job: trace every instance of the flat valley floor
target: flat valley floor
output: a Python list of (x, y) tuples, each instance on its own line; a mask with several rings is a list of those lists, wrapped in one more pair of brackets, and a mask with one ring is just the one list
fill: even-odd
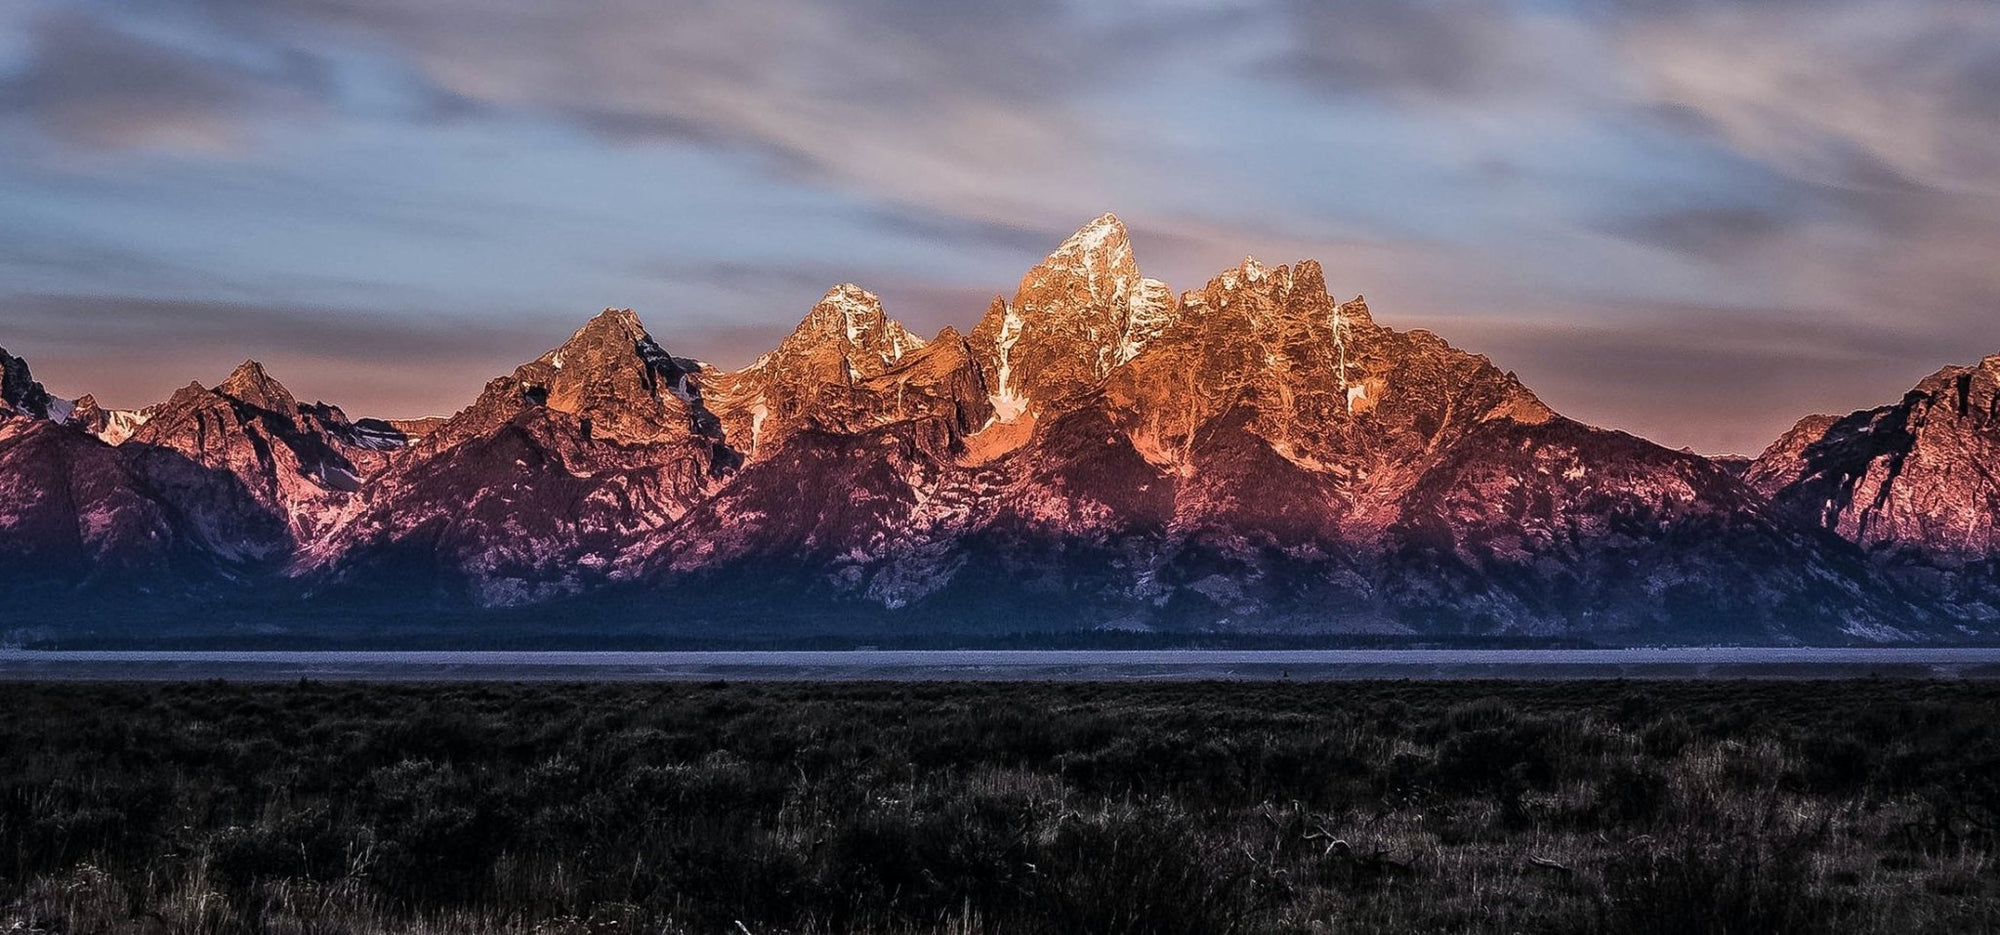
[(738, 681), (1206, 681), (1408, 679), (1817, 679), (1887, 677), (2000, 678), (2000, 647), (1944, 646), (1868, 647), (1739, 647), (1722, 646), (1571, 649), (1225, 649), (601, 651), (327, 650), (0, 650), (0, 680), (180, 680), (222, 678), (235, 680), (480, 681)]
[(1483, 932), (1980, 932), (2000, 929), (2000, 682), (1927, 678), (1849, 680), (1028, 682), (11, 682), (0, 685), (0, 932), (1078, 933)]

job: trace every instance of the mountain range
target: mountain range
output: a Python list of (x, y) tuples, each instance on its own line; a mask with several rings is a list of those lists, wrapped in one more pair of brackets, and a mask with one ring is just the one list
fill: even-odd
[(1134, 631), (1578, 637), (1609, 642), (1861, 642), (1983, 639), (2000, 630), (2000, 356), (1936, 372), (1895, 403), (1845, 416), (1809, 416), (1752, 461), (1707, 458), (1562, 417), (1511, 374), (1429, 332), (1378, 325), (1364, 299), (1334, 300), (1315, 261), (1271, 268), (1249, 259), (1187, 293), (1141, 275), (1125, 227), (1106, 214), (1064, 241), (970, 327), (921, 338), (887, 315), (876, 296), (850, 283), (833, 287), (775, 349), (733, 373), (670, 352), (630, 310), (605, 310), (556, 348), (489, 382), (470, 405), (445, 419), (355, 419), (333, 404), (300, 402), (256, 361), (135, 412), (51, 396), (20, 359), (0, 351), (0, 582), (1, 630), (219, 617), (393, 622), (438, 615), (553, 621), (653, 633), (966, 633)]

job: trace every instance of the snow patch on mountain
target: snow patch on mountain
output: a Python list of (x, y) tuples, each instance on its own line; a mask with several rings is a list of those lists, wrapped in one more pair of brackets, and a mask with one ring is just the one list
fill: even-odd
[(751, 427), (750, 449), (752, 453), (756, 452), (765, 421), (770, 417), (770, 409), (764, 396), (761, 392), (751, 409), (752, 418)]
[(1172, 322), (1177, 309), (1177, 300), (1173, 291), (1165, 282), (1143, 277), (1127, 298), (1125, 328), (1114, 359), (1116, 365), (1122, 365), (1135, 357)]
[(1014, 380), (1013, 351), (1021, 336), (1023, 325), (1022, 317), (1015, 307), (1009, 303), (1004, 309), (1000, 331), (995, 342), (997, 354), (997, 379), (990, 401), (994, 413), (992, 422), (1009, 423), (1020, 418), (1027, 410), (1029, 401)]
[(806, 349), (800, 346), (836, 339), (844, 343), (849, 366), (860, 376), (869, 377), (895, 367), (908, 353), (924, 348), (925, 342), (885, 314), (878, 296), (852, 283), (840, 283), (826, 292), (780, 349), (781, 356), (798, 356)]
[(402, 449), (409, 444), (409, 436), (405, 433), (386, 422), (376, 419), (364, 418), (353, 423), (343, 441), (353, 447), (374, 451), (393, 451)]
[(110, 445), (118, 445), (129, 439), (136, 431), (151, 419), (150, 411), (138, 410), (115, 409), (106, 411), (106, 427), (95, 435)]
[(1060, 256), (1097, 253), (1110, 243), (1115, 249), (1130, 249), (1127, 233), (1122, 223), (1114, 214), (1106, 213), (1094, 219), (1069, 237), (1057, 249), (1053, 255)]

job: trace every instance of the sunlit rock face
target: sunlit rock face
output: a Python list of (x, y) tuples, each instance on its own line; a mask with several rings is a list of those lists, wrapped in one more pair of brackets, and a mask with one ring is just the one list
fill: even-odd
[(146, 419), (118, 446), (185, 518), (196, 536), (225, 558), (239, 562), (282, 561), (297, 548), (323, 534), (361, 484), (367, 469), (382, 464), (336, 407), (302, 405), (256, 361), (246, 361), (212, 390), (192, 383), (163, 403), (148, 408)]
[(8, 484), (0, 524), (18, 531), (22, 550), (81, 556), (61, 577), (166, 595), (216, 593), (217, 587), (273, 573), (298, 547), (332, 525), (345, 499), (359, 488), (365, 465), (380, 465), (389, 439), (371, 436), (329, 405), (303, 406), (256, 362), (246, 362), (213, 389), (192, 383), (161, 403), (137, 411), (101, 409), (92, 397), (46, 405), (44, 420), (17, 420), (0, 444)]
[[(446, 418), (389, 422), (300, 401), (254, 362), (213, 388), (191, 385), (160, 404), (125, 413), (49, 398), (19, 364), (7, 364), (0, 461), (10, 471), (0, 528), (34, 529), (38, 567), (64, 568), (69, 588), (106, 569), (205, 583), (176, 593), (200, 596), (231, 587), (273, 601), (372, 610), (549, 606), (555, 616), (629, 628), (1057, 631), (1082, 628), (1574, 635), (1613, 640), (1880, 640), (1950, 632), (1977, 609), (1994, 550), (1993, 426), (2000, 413), (1994, 362), (1940, 372), (1900, 404), (1845, 419), (1808, 420), (1752, 465), (1719, 463), (1561, 417), (1506, 370), (1431, 333), (1382, 325), (1363, 298), (1333, 299), (1321, 264), (1244, 261), (1183, 294), (1143, 275), (1124, 224), (1106, 214), (1065, 240), (965, 332), (913, 335), (858, 284), (831, 287), (772, 351), (733, 373), (670, 354), (630, 310), (605, 310), (558, 347), (490, 382), (470, 405)], [(66, 499), (49, 492), (81, 474), (85, 493)]]
[(630, 310), (605, 310), (557, 348), (489, 383), (475, 403), (434, 427), (375, 475), (329, 534), (298, 552), (290, 571), (317, 598), (399, 601), (410, 595), (424, 601), (502, 607), (574, 595), (606, 582), (611, 560), (629, 540), (676, 520), (731, 477), (742, 461), (703, 395), (712, 373), (697, 362), (666, 353)]
[(1793, 522), (1824, 528), (1862, 547), (1880, 567), (1914, 590), (1943, 596), (1949, 612), (1963, 623), (1981, 625), (2000, 619), (2000, 576), (1994, 559), (2000, 555), (2000, 354), (1970, 366), (1948, 366), (1921, 381), (1898, 402), (1844, 416), (1812, 416), (1802, 420), (1754, 461), (1745, 479)]
[(1044, 411), (1076, 395), (1094, 390), (1114, 368), (1130, 360), (1173, 316), (1177, 303), (1165, 284), (1141, 278), (1125, 226), (1108, 213), (1078, 231), (1023, 277), (1012, 299), (997, 298), (973, 331), (971, 343), (990, 393), (995, 422), (1003, 426), (1035, 421)]
[(619, 561), (619, 575), (709, 607), (752, 601), (773, 585), (814, 605), (996, 627), (1093, 625), (1353, 631), (1587, 633), (1616, 638), (1658, 633), (1889, 637), (1925, 621), (1850, 554), (1772, 519), (1757, 494), (1708, 460), (1560, 418), (1509, 373), (1428, 333), (1379, 326), (1364, 301), (1331, 299), (1319, 263), (1269, 267), (1250, 259), (1178, 298), (1141, 276), (1122, 226), (1107, 216), (1080, 230), (1026, 276), (1014, 298), (997, 300), (967, 341), (987, 411), (973, 420), (979, 396), (960, 370), (945, 388), (900, 399), (863, 389), (900, 372), (894, 362), (863, 370), (842, 330), (810, 343), (822, 357), (775, 353), (748, 370), (763, 422), (725, 414), (728, 425), (758, 425), (756, 455), (730, 484), (678, 522), (640, 540)]
[(878, 297), (852, 284), (842, 284), (829, 291), (777, 348), (743, 370), (717, 380), (715, 407), (727, 432), (753, 459), (774, 451), (800, 431), (856, 433), (908, 420), (944, 420), (959, 437), (985, 423), (991, 410), (967, 339), (949, 327), (930, 342), (914, 335), (884, 313)]

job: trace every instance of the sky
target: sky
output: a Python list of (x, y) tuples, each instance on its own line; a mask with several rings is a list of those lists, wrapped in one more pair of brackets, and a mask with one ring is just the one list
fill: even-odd
[(1062, 237), (1108, 210), (1126, 221), (1143, 271), (1187, 291), (1250, 255), (1271, 264), (1318, 258), (1336, 295), (1366, 294), (1378, 323), (1430, 330), (1513, 371), (1563, 414), (1708, 453), (1755, 453), (1800, 416), (1890, 403), (1928, 372), (2000, 351), (2000, 4), (1977, 2), (1603, 0), (1599, 2), (1052, 0), (726, 0), (5, 0), (0, 3), (0, 346), (27, 359), (51, 392), (136, 408), (256, 357), (298, 394), (380, 417), (448, 413), (606, 307), (632, 307), (672, 352), (739, 367), (776, 343), (833, 283), (857, 281), (916, 331), (970, 324)]

